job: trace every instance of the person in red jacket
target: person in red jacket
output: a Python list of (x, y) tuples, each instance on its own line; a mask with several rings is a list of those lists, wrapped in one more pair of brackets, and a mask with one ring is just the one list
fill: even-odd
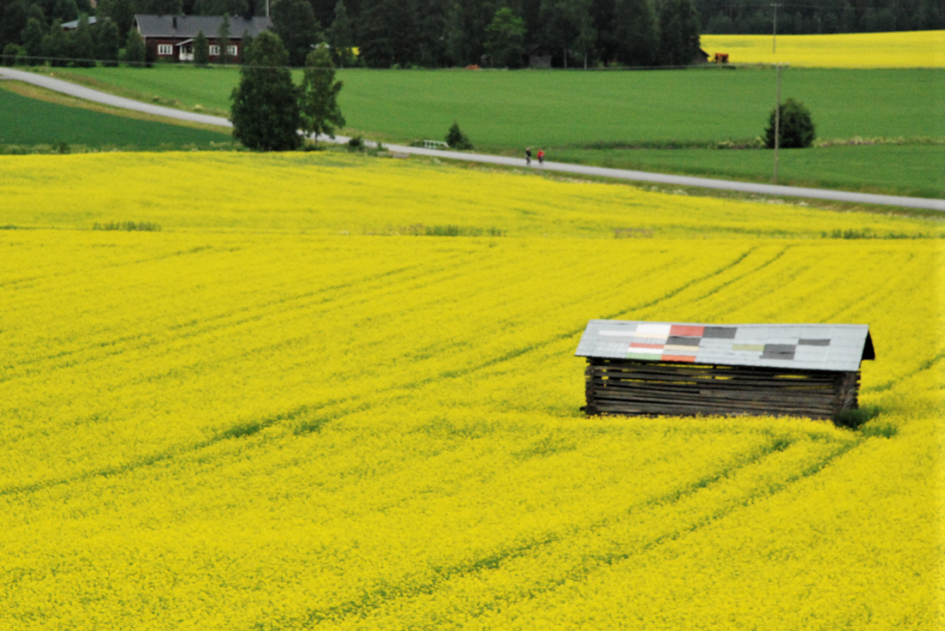
[(537, 156), (539, 164), (540, 165), (544, 164), (543, 163), (545, 154), (543, 150), (539, 149)]

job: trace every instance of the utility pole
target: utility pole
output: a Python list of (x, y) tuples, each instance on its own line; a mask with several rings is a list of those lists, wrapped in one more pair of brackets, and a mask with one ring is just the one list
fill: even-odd
[(780, 125), (781, 80), (781, 70), (782, 64), (777, 63), (777, 89), (774, 132), (774, 171), (773, 184), (778, 185), (779, 157)]
[(773, 54), (776, 54), (776, 45), (777, 23), (777, 14), (778, 8), (782, 5), (779, 3), (773, 3), (770, 5), (774, 8), (773, 19)]

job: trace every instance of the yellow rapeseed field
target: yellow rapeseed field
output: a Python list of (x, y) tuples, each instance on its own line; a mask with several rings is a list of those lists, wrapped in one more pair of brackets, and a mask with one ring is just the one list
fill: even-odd
[(729, 53), (731, 63), (761, 63), (765, 64), (786, 63), (802, 67), (867, 68), (945, 68), (945, 31), (922, 31), (917, 32), (861, 33), (822, 35), (778, 35), (775, 47), (771, 35), (701, 35), (701, 45), (711, 56), (718, 52)]
[(324, 235), (374, 235), (413, 234), (419, 227), (456, 226), (469, 233), (499, 231), (508, 236), (613, 238), (616, 234), (654, 237), (767, 236), (820, 237), (824, 231), (869, 229), (880, 236), (926, 234), (945, 236), (945, 224), (898, 217), (821, 212), (799, 205), (764, 204), (718, 199), (659, 194), (627, 186), (558, 181), (511, 172), (492, 172), (403, 160), (381, 160), (338, 153), (320, 154), (257, 155), (223, 153), (95, 154), (61, 156), (50, 171), (48, 156), (0, 157), (0, 191), (4, 197), (0, 224), (32, 228), (90, 229), (98, 222), (152, 222), (174, 232), (220, 230), (245, 232), (276, 231)]
[[(48, 630), (307, 629), (775, 629), (938, 629), (945, 621), (943, 556), (943, 384), (945, 380), (941, 226), (940, 221), (648, 192), (628, 187), (343, 155), (113, 154), (0, 158), (0, 227), (0, 272), (0, 629)], [(845, 322), (870, 324), (878, 359), (863, 365), (861, 400), (874, 417), (856, 431), (798, 418), (585, 418), (582, 360), (572, 355), (590, 318), (720, 322)], [(92, 231), (95, 222), (160, 223), (160, 232)], [(425, 236), (426, 231), (480, 236)]]

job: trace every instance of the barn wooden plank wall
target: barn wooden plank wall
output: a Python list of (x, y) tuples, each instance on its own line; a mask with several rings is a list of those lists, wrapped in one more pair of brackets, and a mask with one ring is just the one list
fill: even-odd
[(586, 413), (592, 415), (784, 415), (827, 419), (834, 418), (842, 411), (858, 408), (859, 372), (797, 370), (751, 367), (639, 361), (589, 357), (586, 372)]

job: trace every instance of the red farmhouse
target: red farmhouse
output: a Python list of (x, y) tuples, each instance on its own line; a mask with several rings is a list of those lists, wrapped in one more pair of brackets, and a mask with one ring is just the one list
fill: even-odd
[[(210, 62), (218, 62), (221, 58), (219, 34), (223, 20), (223, 16), (173, 16), (136, 14), (133, 26), (140, 32), (146, 47), (157, 60), (192, 62), (194, 58), (193, 41), (201, 30), (209, 42)], [(255, 37), (260, 33), (271, 28), (271, 20), (267, 17), (257, 17), (247, 18), (236, 16), (229, 19), (229, 43), (228, 50), (230, 59), (235, 62), (239, 62), (243, 51), (243, 40), (245, 36)]]

